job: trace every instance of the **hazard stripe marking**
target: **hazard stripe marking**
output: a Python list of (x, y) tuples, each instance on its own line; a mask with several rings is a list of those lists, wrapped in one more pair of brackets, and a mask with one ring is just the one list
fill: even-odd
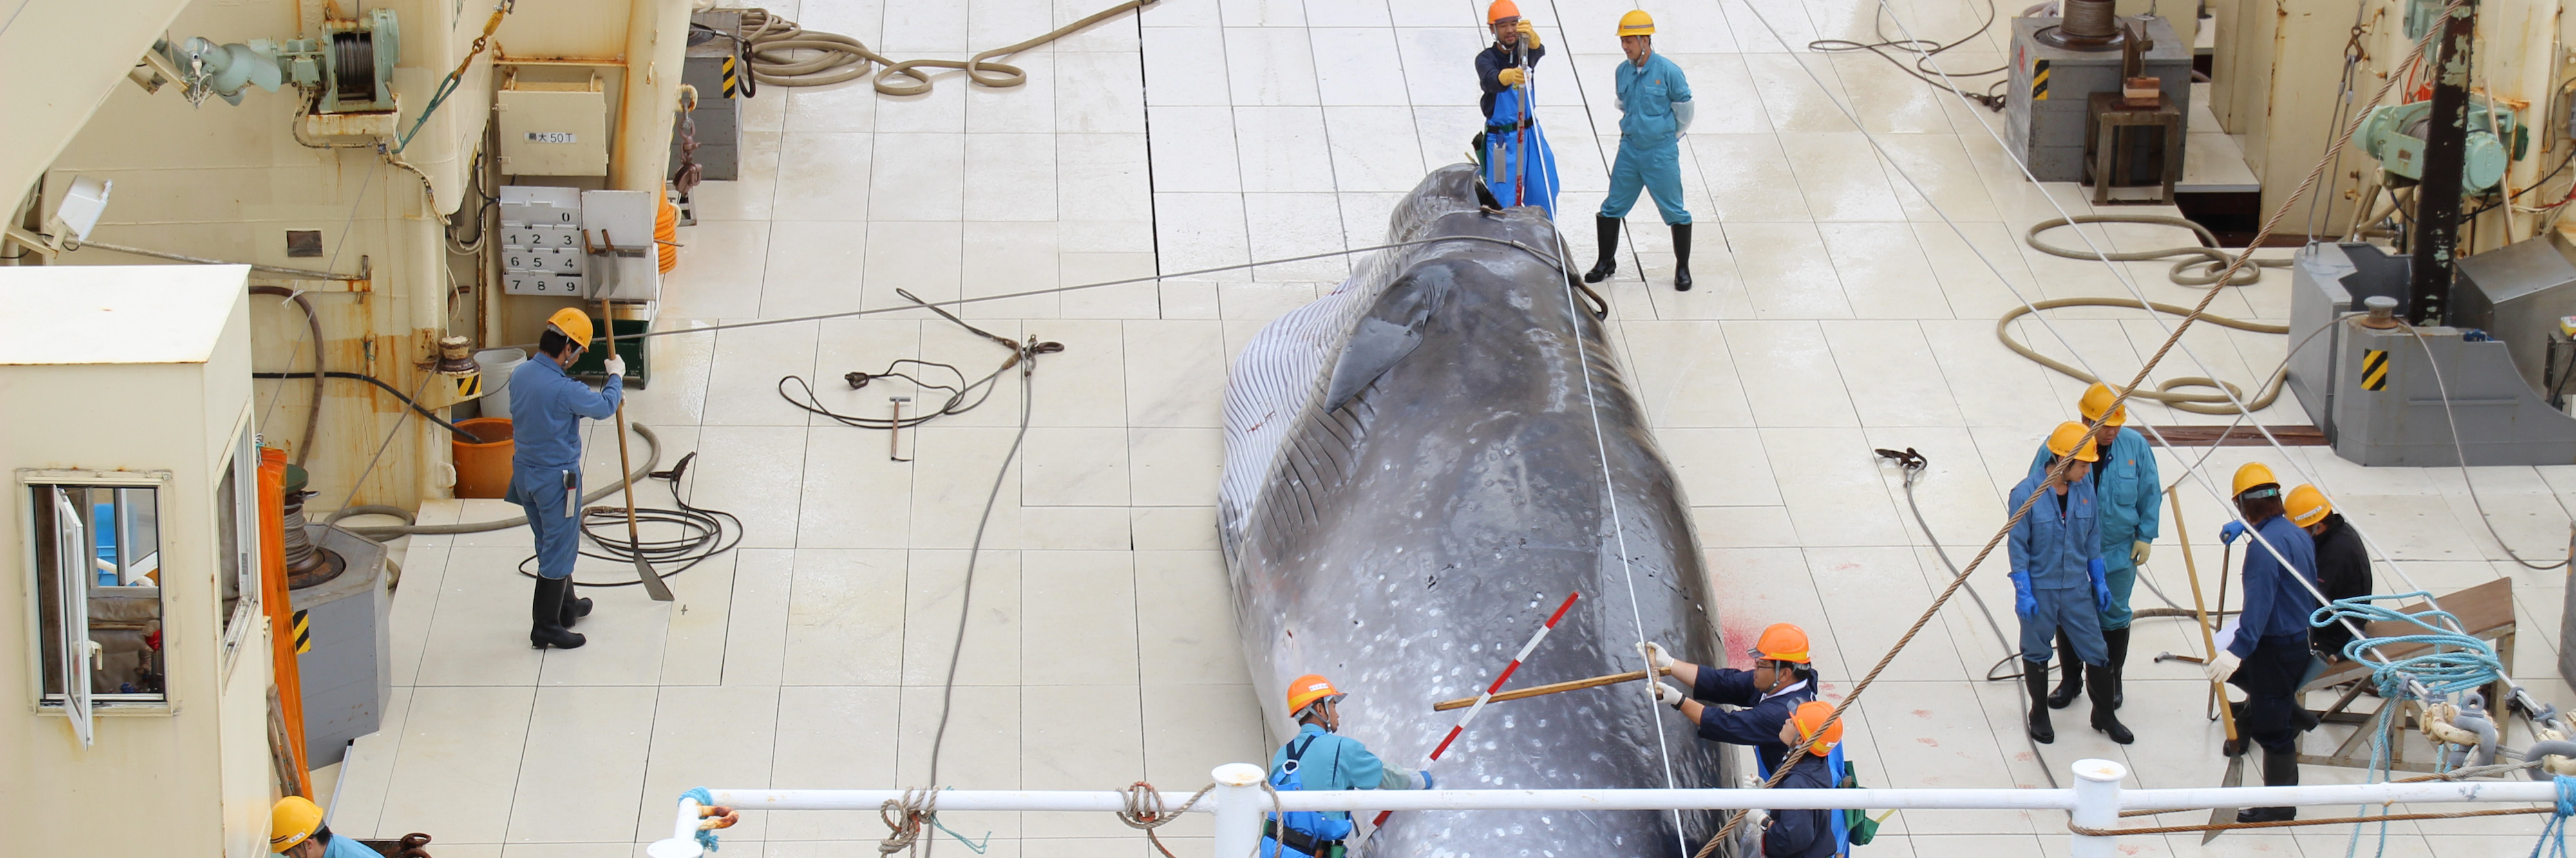
[(2387, 372), (2388, 352), (2384, 350), (2365, 350), (2361, 385), (2365, 390), (2380, 391), (2385, 389), (2387, 380)]

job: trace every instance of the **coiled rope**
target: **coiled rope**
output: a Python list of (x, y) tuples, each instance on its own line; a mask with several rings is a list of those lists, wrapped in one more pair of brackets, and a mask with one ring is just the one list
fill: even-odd
[(1166, 858), (1178, 858), (1158, 838), (1156, 829), (1177, 819), (1193, 807), (1216, 786), (1213, 782), (1194, 793), (1177, 808), (1167, 807), (1159, 790), (1146, 781), (1136, 781), (1122, 791), (1122, 809), (1115, 814), (1119, 821), (1131, 828), (1144, 832), (1150, 844)]
[[(2461, 627), (2456, 617), (2447, 611), (2431, 610), (2409, 613), (2369, 603), (2383, 599), (2432, 598), (2427, 591), (2415, 591), (2401, 594), (2371, 595), (2337, 600), (2312, 612), (2310, 623), (2320, 628), (2347, 618), (2365, 630), (2373, 622), (2405, 622), (2425, 629), (2426, 633), (2354, 639), (2346, 644), (2342, 653), (2348, 659), (2370, 667), (2382, 692), (2393, 693), (2404, 691), (2410, 678), (2434, 695), (2446, 695), (2475, 689), (2497, 681), (2504, 669), (2493, 645), (2472, 636), (2449, 631)], [(2382, 660), (2373, 656), (2381, 648), (2410, 644), (2432, 644), (2431, 652), (2405, 658)], [(2431, 620), (2449, 620), (2449, 628), (2437, 625)]]
[(921, 68), (963, 69), (974, 84), (1001, 89), (1025, 84), (1028, 76), (1022, 68), (991, 60), (1054, 41), (1112, 17), (1140, 8), (1154, 0), (1129, 0), (1064, 26), (1015, 44), (976, 53), (966, 60), (930, 59), (896, 60), (878, 53), (859, 40), (846, 35), (804, 30), (793, 21), (759, 8), (726, 9), (740, 14), (753, 79), (759, 83), (791, 87), (821, 86), (842, 83), (867, 75), (872, 67), (881, 67), (871, 84), (879, 93), (895, 96), (921, 95), (933, 89), (933, 81)]

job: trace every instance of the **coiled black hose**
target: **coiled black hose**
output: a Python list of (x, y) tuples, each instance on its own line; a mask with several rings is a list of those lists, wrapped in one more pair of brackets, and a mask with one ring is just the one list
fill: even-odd
[[(668, 481), (679, 510), (639, 507), (633, 511), (639, 523), (648, 526), (659, 524), (674, 526), (682, 535), (667, 539), (641, 540), (636, 546), (645, 562), (655, 566), (657, 574), (666, 580), (736, 546), (744, 531), (738, 518), (729, 512), (694, 506), (687, 501), (680, 484), (696, 454), (685, 454), (670, 470), (650, 472), (650, 477)], [(584, 509), (578, 526), (596, 551), (582, 550), (580, 555), (631, 566), (636, 555), (625, 538), (626, 511), (621, 507), (598, 506)], [(574, 581), (578, 587), (616, 587), (642, 584), (638, 578), (600, 582)], [(533, 567), (537, 557), (532, 554), (519, 564), (519, 573), (530, 578), (538, 577)], [(616, 533), (604, 534), (593, 528), (614, 528)]]

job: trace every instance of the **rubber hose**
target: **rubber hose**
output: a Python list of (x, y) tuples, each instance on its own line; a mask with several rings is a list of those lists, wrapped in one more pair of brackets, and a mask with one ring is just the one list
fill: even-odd
[[(2114, 262), (2162, 260), (2179, 256), (2188, 257), (2174, 264), (2167, 275), (2173, 283), (2189, 286), (2206, 286), (2218, 283), (2218, 273), (2234, 261), (2235, 255), (2218, 249), (2219, 243), (2214, 233), (2200, 224), (2180, 217), (2136, 214), (2090, 214), (2051, 219), (2034, 224), (2026, 233), (2025, 242), (2036, 250), (2065, 258)], [(2040, 241), (2040, 234), (2050, 229), (2084, 223), (2130, 223), (2181, 227), (2193, 231), (2203, 243), (2199, 246), (2183, 246), (2145, 251), (2099, 253), (2062, 248)], [(2293, 263), (2288, 259), (2251, 259), (2225, 285), (2241, 286), (2259, 282), (2262, 268), (2286, 268)], [(2204, 274), (2186, 273), (2194, 267), (2204, 267)]]
[[(2171, 408), (2200, 414), (2233, 415), (2240, 411), (2235, 402), (2244, 401), (2248, 410), (2260, 411), (2278, 398), (2286, 381), (2286, 365), (2272, 375), (2258, 395), (2248, 401), (2237, 385), (2204, 376), (2189, 376), (2166, 379), (2154, 391), (2134, 390), (2129, 396), (2157, 402)], [(2016, 340), (2009, 331), (2011, 322), (2034, 311), (2081, 306), (2117, 307), (2149, 310), (2188, 317), (2193, 310), (2176, 305), (2119, 298), (2066, 298), (2045, 300), (2012, 309), (1998, 319), (1995, 330), (1998, 339), (2017, 354), (2088, 384), (2102, 381), (2088, 372), (2041, 354)], [(2224, 327), (2258, 333), (2287, 334), (2287, 326), (2255, 323), (2204, 313), (2197, 318)], [(2229, 394), (2172, 392), (2181, 387), (2223, 388)]]
[(313, 371), (309, 374), (312, 384), (311, 403), (302, 439), (295, 451), (293, 463), (300, 467), (304, 465), (317, 432), (324, 396), (323, 384), (324, 374), (323, 365), (324, 341), (323, 332), (314, 307), (302, 292), (275, 286), (249, 286), (249, 294), (284, 297), (296, 304), (307, 318), (314, 350)]
[[(421, 406), (409, 396), (379, 379), (365, 374), (337, 371), (319, 373), (322, 377), (365, 381), (390, 393), (416, 413), (459, 436), (470, 443), (482, 443), (482, 439)], [(252, 377), (263, 379), (276, 379), (304, 376), (300, 373), (255, 373)]]
[[(1053, 41), (1111, 17), (1140, 8), (1153, 0), (1129, 0), (1028, 40), (975, 54), (967, 60), (919, 59), (898, 61), (877, 53), (852, 36), (806, 31), (793, 22), (761, 9), (726, 9), (738, 13), (746, 34), (741, 39), (750, 52), (751, 77), (759, 83), (793, 87), (820, 86), (846, 82), (868, 74), (871, 64), (882, 67), (873, 80), (874, 89), (886, 95), (909, 96), (929, 92), (934, 83), (923, 68), (963, 69), (975, 84), (998, 88), (1022, 85), (1028, 79), (1025, 70), (989, 58), (1009, 55)], [(817, 51), (817, 55), (798, 59), (792, 51)], [(897, 75), (911, 79), (910, 83), (892, 80)]]
[[(523, 515), (494, 521), (440, 525), (418, 525), (412, 513), (397, 507), (381, 505), (359, 505), (336, 511), (324, 519), (325, 523), (335, 523), (345, 517), (368, 514), (389, 515), (406, 519), (405, 525), (342, 529), (362, 537), (379, 542), (410, 535), (435, 535), (489, 532), (525, 525), (528, 519)], [(629, 427), (644, 440), (647, 448), (646, 463), (609, 485), (589, 491), (581, 499), (582, 506), (595, 503), (628, 485), (646, 478), (657, 467), (660, 453), (657, 435), (644, 424), (629, 422)]]

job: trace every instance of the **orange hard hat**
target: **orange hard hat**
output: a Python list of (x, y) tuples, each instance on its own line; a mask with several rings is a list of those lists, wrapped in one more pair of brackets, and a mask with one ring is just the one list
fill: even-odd
[(1765, 628), (1757, 638), (1755, 645), (1747, 652), (1755, 659), (1806, 664), (1811, 662), (1809, 637), (1799, 626), (1787, 623), (1776, 623)]
[(2245, 498), (2249, 493), (2265, 486), (2271, 486), (2270, 491), (2254, 494), (2253, 497), (2271, 497), (2279, 494), (2278, 481), (2271, 470), (2261, 462), (2250, 462), (2240, 467), (2235, 473), (2232, 485), (2232, 494), (2239, 499)]
[(1790, 719), (1802, 740), (1809, 740), (1809, 752), (1815, 756), (1824, 756), (1838, 743), (1843, 734), (1843, 722), (1834, 718), (1835, 706), (1821, 701), (1810, 701), (1800, 705), (1794, 710)]
[(1488, 6), (1487, 17), (1489, 25), (1509, 19), (1521, 17), (1521, 13), (1516, 4), (1511, 0), (1495, 0)]
[(1302, 713), (1310, 706), (1321, 700), (1338, 699), (1345, 696), (1321, 675), (1309, 674), (1297, 678), (1289, 684), (1286, 700), (1292, 718)]
[(2112, 403), (2117, 400), (2120, 390), (2106, 383), (2097, 382), (2087, 388), (2079, 401), (2079, 410), (2085, 421), (2117, 427), (2126, 423), (2125, 405), (2115, 410), (2111, 408)]
[(2047, 440), (2047, 448), (2053, 456), (2072, 456), (2079, 461), (2090, 462), (2098, 461), (2097, 445), (2092, 436), (2092, 430), (2079, 421), (2065, 421), (2054, 429)]
[(2285, 497), (2285, 511), (2296, 525), (2303, 528), (2315, 526), (2335, 510), (2319, 489), (2310, 484), (2303, 484), (2290, 490)]

